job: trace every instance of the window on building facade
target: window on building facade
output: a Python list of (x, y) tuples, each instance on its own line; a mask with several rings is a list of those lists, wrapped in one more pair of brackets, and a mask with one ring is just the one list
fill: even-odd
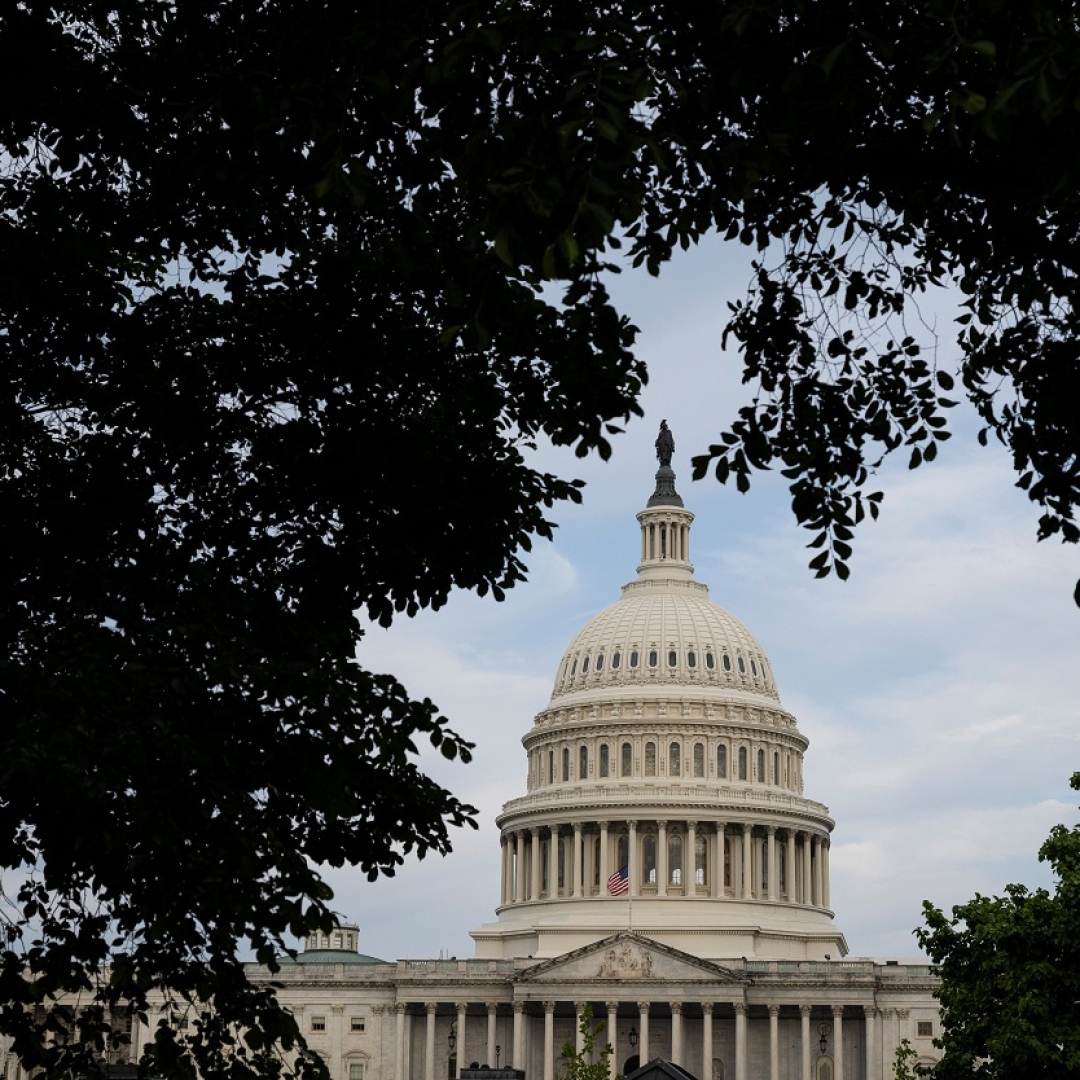
[(613, 670), (618, 670), (621, 665), (621, 652), (616, 650), (613, 654), (611, 666)]
[(350, 1018), (350, 1030), (353, 1032), (362, 1033), (366, 1031), (366, 1017), (362, 1016), (354, 1016)]
[(658, 663), (658, 654), (657, 650), (650, 650), (648, 656), (648, 665), (651, 669), (657, 667)]
[(669, 747), (669, 775), (673, 776), (677, 776), (681, 775), (681, 754), (680, 745), (676, 742), (672, 742)]
[(717, 746), (717, 777), (727, 778), (727, 746), (722, 744)]
[(603, 669), (604, 663), (604, 655), (601, 651), (598, 655), (596, 659), (596, 671), (599, 672)]
[(656, 863), (657, 853), (656, 836), (650, 833), (642, 836), (642, 883), (656, 885)]
[(645, 744), (645, 761), (644, 776), (657, 776), (657, 765), (656, 744), (650, 741)]
[(588, 750), (586, 745), (581, 745), (579, 753), (579, 779), (586, 779), (588, 775)]
[(676, 650), (669, 650), (668, 655), (668, 667), (674, 668), (677, 666), (678, 658)]
[(757, 752), (757, 774), (756, 779), (760, 782), (764, 783), (767, 779), (765, 772), (765, 755), (763, 750), (759, 748)]
[(696, 668), (697, 661), (696, 654), (693, 650), (689, 650), (687, 656), (687, 662), (690, 669)]
[(570, 771), (571, 767), (570, 752), (569, 748), (564, 747), (562, 754), (562, 778), (564, 782), (571, 780), (571, 775)]
[(632, 745), (628, 742), (623, 742), (621, 750), (621, 774), (624, 778), (632, 776), (633, 756)]
[(732, 671), (732, 666), (730, 657), (728, 654), (724, 653), (722, 657), (722, 661), (724, 670), (728, 672)]
[(700, 743), (695, 743), (693, 750), (693, 774), (695, 778), (704, 777), (704, 763), (705, 751), (704, 744)]
[(555, 770), (555, 759), (553, 750), (549, 750), (548, 759), (548, 773), (549, 783), (554, 783), (556, 779)]
[(711, 651), (706, 653), (705, 660), (707, 670), (714, 670), (715, 666), (715, 659), (714, 655)]
[(773, 783), (779, 786), (780, 784), (780, 756), (778, 752), (774, 752), (773, 759)]
[(921, 1020), (917, 1022), (917, 1037), (926, 1037), (928, 1038), (933, 1036), (933, 1026), (932, 1021), (925, 1021)]
[(668, 838), (668, 861), (669, 883), (673, 885), (682, 885), (682, 879), (683, 842), (681, 835), (673, 832)]
[(354, 1062), (349, 1064), (349, 1080), (364, 1080), (364, 1067), (363, 1063), (358, 1063)]
[(707, 844), (704, 836), (698, 835), (695, 838), (695, 849), (694, 858), (695, 872), (694, 877), (695, 885), (703, 885), (707, 884)]
[(312, 1015), (310, 1023), (310, 1030), (313, 1032), (322, 1032), (326, 1030), (326, 1017), (323, 1015)]
[(629, 667), (635, 670), (638, 666), (639, 655), (637, 650), (632, 650), (630, 654), (629, 663)]
[(609, 777), (609, 748), (607, 744), (601, 744), (599, 751), (599, 776), (605, 778)]
[(744, 781), (747, 779), (748, 764), (746, 747), (739, 747), (738, 754), (738, 779)]

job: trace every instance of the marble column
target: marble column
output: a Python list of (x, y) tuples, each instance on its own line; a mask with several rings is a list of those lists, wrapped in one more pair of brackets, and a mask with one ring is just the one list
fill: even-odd
[(771, 1003), (768, 1007), (769, 1021), (769, 1074), (770, 1080), (779, 1080), (779, 1030), (778, 1025), (780, 1006)]
[(425, 1080), (435, 1080), (435, 1028), (437, 1003), (429, 1002), (425, 1004), (426, 1016), (426, 1026), (425, 1049), (424, 1072)]
[(833, 1020), (834, 1060), (834, 1080), (844, 1080), (843, 1026), (843, 1005), (832, 1005)]
[(816, 849), (816, 857), (813, 861), (814, 879), (813, 884), (815, 905), (822, 908), (824, 904), (822, 878), (822, 858), (823, 844), (820, 837), (815, 837), (813, 842)]
[(606, 1004), (607, 1012), (606, 1042), (610, 1046), (612, 1051), (609, 1057), (609, 1080), (614, 1080), (619, 1070), (618, 1059), (617, 1018), (618, 1002), (609, 1000)]
[(514, 903), (521, 902), (525, 897), (525, 853), (524, 832), (520, 829), (516, 835), (516, 856), (514, 890)]
[(599, 821), (600, 833), (600, 858), (599, 879), (599, 891), (602, 896), (607, 896), (607, 881), (612, 873), (609, 854), (609, 821)]
[(714, 1054), (713, 1043), (713, 1016), (714, 1002), (702, 1002), (703, 1021), (702, 1034), (702, 1068), (701, 1073), (703, 1080), (712, 1080), (713, 1073), (712, 1064)]
[(405, 1050), (405, 1003), (399, 1002), (395, 1004), (396, 1022), (395, 1080), (404, 1080)]
[[(725, 857), (726, 853), (725, 842), (725, 823), (717, 822), (715, 826), (715, 846), (716, 854), (712, 878), (711, 897), (716, 898), (722, 898), (724, 894)], [(706, 1080), (712, 1080), (710, 1075)]]
[[(684, 895), (691, 896), (696, 895), (697, 879), (696, 836), (696, 821), (690, 820), (687, 824), (687, 849), (684, 853), (683, 864), (683, 883)], [(706, 867), (705, 880), (707, 885), (708, 877), (708, 856), (706, 851)]]
[(573, 823), (573, 860), (572, 877), (573, 885), (572, 896), (577, 897), (583, 896), (582, 883), (582, 830), (583, 826), (580, 821)]
[(657, 897), (663, 897), (667, 896), (667, 886), (669, 873), (668, 866), (667, 825), (666, 821), (659, 821), (658, 825), (657, 848)]
[(812, 1080), (811, 1065), (811, 1038), (810, 1023), (812, 1007), (808, 1005), (800, 1005), (801, 1025), (801, 1063), (802, 1067), (801, 1080)]
[(821, 848), (822, 866), (822, 906), (826, 908), (830, 907), (829, 861), (830, 841), (827, 839), (823, 841)]
[(456, 1012), (456, 1028), (457, 1036), (455, 1077), (460, 1078), (462, 1069), (468, 1067), (469, 1061), (466, 1050), (467, 1023), (466, 1016), (467, 1003), (458, 1002)]
[(554, 1032), (553, 1017), (555, 1005), (555, 1001), (543, 1001), (544, 1013), (544, 1037), (543, 1080), (554, 1080)]
[(531, 832), (531, 873), (528, 899), (535, 901), (540, 898), (541, 888), (541, 844), (540, 831), (539, 827), (532, 827)]
[(340, 1077), (344, 1075), (342, 1065), (343, 1021), (344, 1005), (340, 1004), (331, 1005), (331, 1055), (330, 1068), (331, 1076)]
[(524, 1068), (524, 1051), (523, 1047), (524, 1033), (524, 1011), (525, 1005), (524, 1001), (514, 1000), (513, 1005), (513, 1043), (511, 1067), (519, 1070)]
[(811, 833), (804, 833), (803, 852), (803, 884), (802, 903), (808, 906), (812, 906), (812, 889), (811, 885), (812, 875), (811, 871), (812, 867), (811, 838)]
[(770, 824), (767, 828), (767, 897), (771, 902), (778, 899), (778, 867), (776, 837), (777, 827)]
[(872, 1006), (864, 1006), (865, 1077), (869, 1080), (873, 1077), (874, 1062), (877, 1060), (875, 1052), (876, 1048), (876, 1009)]
[(682, 1013), (682, 1002), (673, 1000), (670, 1004), (671, 1015), (671, 1044), (672, 1062), (684, 1068)]
[(504, 906), (507, 901), (507, 882), (508, 878), (507, 869), (507, 839), (505, 835), (501, 835), (500, 839), (501, 869), (500, 894), (500, 906)]
[(487, 1033), (486, 1062), (490, 1067), (494, 1068), (496, 1064), (496, 1027), (498, 1003), (489, 1001), (486, 1005), (487, 1013)]
[(795, 837), (794, 830), (788, 829), (787, 834), (787, 851), (785, 869), (785, 880), (786, 898), (789, 903), (795, 903), (797, 896), (796, 880), (797, 872)]
[(548, 883), (547, 894), (548, 898), (558, 897), (559, 843), (559, 831), (558, 826), (552, 826), (550, 830), (548, 860)]
[(629, 891), (628, 895), (632, 898), (636, 898), (639, 894), (640, 866), (640, 854), (638, 850), (637, 834), (636, 830), (637, 822), (632, 820), (627, 822), (629, 831), (628, 838), (628, 859)]
[(743, 834), (742, 853), (742, 896), (748, 900), (753, 897), (752, 824), (744, 823), (742, 827)]
[(574, 1003), (575, 1015), (575, 1051), (578, 1055), (582, 1055), (584, 1038), (581, 1028), (582, 1024), (582, 1017), (587, 1003), (582, 1001), (578, 1001)]
[(649, 1015), (650, 1003), (646, 1001), (638, 1003), (640, 1036), (639, 1041), (639, 1050), (640, 1064), (645, 1064), (651, 1059), (649, 1047)]
[(747, 1027), (746, 1004), (738, 1001), (734, 1004), (735, 1020), (735, 1080), (747, 1080)]

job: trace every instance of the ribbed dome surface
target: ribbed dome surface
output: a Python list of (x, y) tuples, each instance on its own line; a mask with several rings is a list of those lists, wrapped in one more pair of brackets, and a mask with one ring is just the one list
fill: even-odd
[(571, 642), (559, 667), (551, 700), (592, 687), (639, 686), (712, 686), (740, 689), (780, 700), (771, 669), (759, 642), (738, 619), (708, 599), (707, 587), (689, 579), (634, 581), (623, 588), (623, 598), (594, 617)]

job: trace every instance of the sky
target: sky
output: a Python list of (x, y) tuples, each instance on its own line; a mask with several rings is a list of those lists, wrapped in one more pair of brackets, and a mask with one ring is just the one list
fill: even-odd
[[(737, 353), (720, 349), (728, 302), (746, 293), (750, 257), (736, 245), (713, 241), (685, 253), (656, 280), (642, 273), (622, 274), (612, 287), (618, 305), (640, 327), (639, 350), (649, 367), (643, 419), (631, 422), (608, 463), (541, 449), (539, 463), (587, 481), (583, 506), (556, 508), (557, 536), (529, 554), (530, 580), (501, 603), (462, 593), (439, 612), (368, 631), (358, 656), (368, 669), (395, 673), (414, 696), (429, 696), (477, 748), (469, 766), (425, 755), (427, 771), (479, 810), (479, 830), (456, 831), (451, 855), (410, 861), (395, 877), (370, 884), (356, 870), (327, 870), (338, 913), (359, 925), (361, 951), (387, 959), (474, 955), (468, 931), (494, 919), (499, 890), (499, 837), (494, 821), (504, 802), (525, 793), (526, 771), (521, 739), (548, 700), (562, 653), (579, 629), (635, 576), (639, 539), (635, 516), (653, 490), (655, 430), (666, 417), (675, 435), (678, 489), (695, 516), (690, 555), (713, 600), (745, 622), (769, 655), (783, 702), (811, 743), (804, 761), (805, 796), (827, 804), (834, 819), (831, 900), (852, 956), (918, 957), (914, 935), (924, 899), (944, 909), (1017, 881), (1033, 887), (1053, 884), (1037, 850), (1054, 824), (1076, 824), (1078, 795), (1067, 784), (1080, 761), (1080, 612), (1071, 599), (1080, 564), (1077, 548), (1035, 540), (1038, 511), (1014, 485), (1008, 454), (1000, 445), (978, 446), (974, 418), (957, 410), (953, 436), (933, 464), (908, 472), (906, 458), (882, 467), (883, 517), (858, 528), (850, 580), (816, 579), (807, 567), (809, 534), (795, 526), (783, 477), (759, 474), (745, 496), (711, 479), (691, 482), (689, 457), (706, 449), (747, 398)], [(922, 310), (948, 361), (952, 316), (947, 295)]]

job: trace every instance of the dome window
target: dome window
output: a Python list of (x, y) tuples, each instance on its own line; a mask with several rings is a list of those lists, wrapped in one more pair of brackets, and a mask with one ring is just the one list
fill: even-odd
[(732, 670), (732, 666), (730, 656), (724, 652), (722, 659), (723, 668), (726, 672), (730, 672)]
[(721, 744), (717, 746), (717, 773), (718, 777), (727, 778), (727, 750), (726, 745)]
[(623, 742), (621, 749), (621, 776), (626, 777), (631, 776), (633, 771), (633, 753), (632, 744), (628, 742)]
[[(583, 658), (582, 665), (582, 673), (587, 674), (589, 670), (590, 660), (589, 656), (587, 655)], [(740, 666), (741, 668), (742, 662), (740, 657)]]
[(606, 779), (609, 775), (609, 748), (607, 744), (601, 744), (599, 750), (599, 776)]
[(618, 651), (614, 651), (611, 664), (612, 670), (618, 670), (621, 664), (621, 653)]
[(658, 663), (658, 653), (655, 649), (649, 651), (648, 658), (648, 665), (651, 669), (657, 667)]
[(644, 776), (657, 776), (657, 763), (656, 744), (650, 741), (645, 744), (645, 755)]
[(705, 662), (707, 670), (715, 670), (715, 658), (713, 653), (710, 651), (705, 654)]
[(740, 674), (746, 675), (746, 668), (744, 659), (740, 654), (737, 659), (738, 669)]
[(668, 666), (673, 668), (677, 666), (678, 658), (677, 651), (673, 649), (668, 651)]
[(751, 661), (751, 666), (752, 674), (756, 677), (758, 674), (758, 670), (756, 660), (752, 658)]
[(570, 674), (571, 678), (576, 675), (577, 663), (577, 659), (576, 656), (572, 664)]
[(692, 669), (696, 668), (697, 663), (696, 654), (693, 650), (690, 650), (687, 655), (687, 659), (688, 667)]
[(681, 750), (680, 745), (676, 742), (672, 742), (669, 747), (669, 775), (673, 776), (677, 776), (681, 775)]
[(602, 670), (604, 665), (604, 653), (599, 653), (596, 659), (596, 671), (598, 672)]
[(629, 657), (629, 668), (635, 669), (638, 667), (639, 655), (636, 650), (632, 650)]

